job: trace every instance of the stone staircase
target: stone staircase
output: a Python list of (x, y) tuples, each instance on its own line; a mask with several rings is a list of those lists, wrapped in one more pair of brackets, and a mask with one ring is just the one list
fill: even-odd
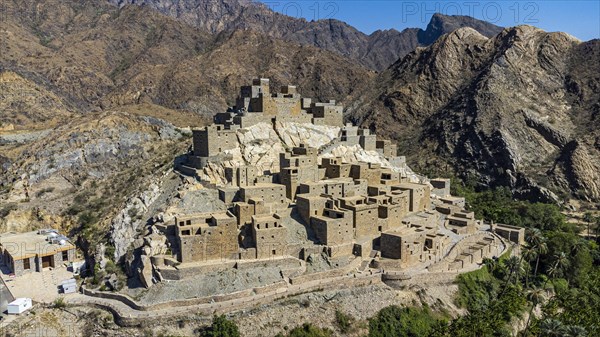
[(371, 259), (367, 260), (362, 261), (362, 262), (358, 269), (359, 272), (363, 272), (367, 269), (371, 262)]
[(341, 142), (340, 138), (335, 138), (330, 142), (320, 147), (318, 151), (320, 155), (324, 154), (329, 153), (336, 147), (341, 144)]
[[(475, 263), (481, 260), (494, 252), (500, 253), (504, 250), (506, 246), (503, 240), (493, 233), (489, 232), (478, 232), (467, 236), (453, 246), (445, 257), (438, 262), (428, 267), (429, 270), (433, 272), (446, 271), (456, 269), (462, 269), (467, 265)], [(485, 249), (492, 251), (486, 255)]]

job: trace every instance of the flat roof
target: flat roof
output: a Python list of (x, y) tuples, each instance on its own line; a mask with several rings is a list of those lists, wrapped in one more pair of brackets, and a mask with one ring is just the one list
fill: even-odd
[(8, 304), (9, 305), (18, 305), (18, 306), (26, 304), (31, 302), (31, 299), (27, 298), (18, 298)]
[(466, 198), (462, 197), (454, 196), (450, 195), (446, 195), (448, 196), (440, 197), (440, 200), (445, 200), (452, 201), (459, 200), (463, 200)]
[(0, 246), (15, 260), (21, 260), (27, 258), (38, 256), (46, 256), (53, 255), (58, 252), (75, 249), (75, 246), (67, 240), (64, 245), (54, 244), (46, 240), (49, 234), (38, 234), (38, 231), (30, 231), (32, 232), (20, 233), (11, 232), (0, 234)]
[(363, 200), (367, 198), (367, 196), (357, 195), (353, 196), (350, 196), (337, 198), (341, 200), (352, 201), (359, 200)]
[(280, 220), (272, 215), (253, 215), (252, 217), (255, 221), (260, 222), (265, 221), (269, 221), (276, 220), (274, 221)]
[(326, 200), (328, 200), (329, 199), (320, 195), (313, 195), (301, 194), (297, 194), (296, 197), (298, 199), (313, 200), (321, 199)]
[(415, 189), (416, 188), (423, 188), (427, 186), (426, 184), (413, 183), (409, 182), (403, 182), (397, 185), (394, 185), (394, 187), (403, 188)]
[(457, 216), (456, 216), (451, 215), (447, 216), (448, 221), (449, 220), (453, 220), (461, 222), (465, 222), (474, 221), (474, 219), (472, 218), (457, 217)]
[[(323, 215), (311, 215), (311, 218), (313, 218), (317, 220), (323, 221), (325, 222), (332, 221), (340, 219), (344, 219), (342, 218), (336, 218)], [(341, 213), (343, 213), (342, 211)]]
[(381, 195), (373, 196), (368, 196), (368, 198), (380, 200), (387, 200), (391, 197), (389, 195), (385, 194)]
[(217, 213), (213, 213), (212, 216), (216, 219), (232, 219), (233, 217), (233, 215), (228, 212), (221, 212)]
[(423, 230), (418, 231), (416, 230), (420, 228), (410, 227), (399, 227), (401, 228), (397, 228), (391, 229), (382, 233), (382, 235), (403, 236), (416, 234), (420, 234), (420, 233), (425, 231)]
[(255, 183), (257, 184), (250, 186), (245, 186), (240, 188), (245, 190), (252, 189), (264, 188), (268, 187), (272, 187), (285, 188), (285, 185), (272, 183)]
[[(192, 213), (176, 215), (175, 217), (177, 220), (188, 219), (205, 219), (213, 217), (213, 216), (218, 217), (219, 214), (223, 214), (226, 215), (228, 211), (217, 211), (215, 212), (206, 212)], [(228, 214), (227, 217), (229, 217)]]
[(349, 183), (353, 183), (354, 181), (355, 180), (349, 177), (339, 177), (337, 178), (329, 178), (320, 180), (316, 182), (308, 181), (300, 184), (304, 185), (319, 185), (330, 184)]

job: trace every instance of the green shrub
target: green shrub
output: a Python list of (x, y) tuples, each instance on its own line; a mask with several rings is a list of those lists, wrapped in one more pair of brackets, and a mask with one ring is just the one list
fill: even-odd
[(421, 308), (403, 308), (396, 306), (390, 306), (379, 311), (377, 315), (369, 320), (369, 337), (386, 337), (391, 336), (406, 337), (428, 337), (432, 335), (436, 327), (444, 323), (444, 321), (437, 318), (427, 307)]
[(8, 205), (1, 208), (0, 211), (0, 218), (4, 218), (4, 217), (8, 216), (9, 213), (18, 208), (15, 204), (8, 204)]
[(346, 314), (339, 310), (336, 310), (335, 314), (336, 322), (339, 328), (342, 333), (348, 333), (350, 330), (352, 326), (353, 322), (353, 318), (349, 315)]
[(275, 337), (285, 337), (283, 336), (290, 337), (329, 337), (333, 336), (333, 332), (330, 330), (317, 327), (309, 323), (305, 323), (301, 326), (297, 327), (293, 329), (286, 335), (280, 333)]
[(489, 272), (487, 267), (482, 267), (484, 268), (467, 273), (459, 275), (456, 281), (458, 283), (459, 291), (455, 301), (458, 306), (469, 309), (470, 310), (487, 306), (490, 302), (497, 294), (499, 286), (499, 281), (494, 278)]
[(223, 314), (219, 316), (214, 316), (211, 326), (209, 327), (200, 334), (200, 336), (205, 337), (238, 337), (240, 336), (237, 325), (233, 322), (227, 319)]
[(53, 308), (60, 309), (65, 308), (66, 306), (66, 302), (65, 302), (63, 297), (59, 297), (55, 299), (53, 303)]

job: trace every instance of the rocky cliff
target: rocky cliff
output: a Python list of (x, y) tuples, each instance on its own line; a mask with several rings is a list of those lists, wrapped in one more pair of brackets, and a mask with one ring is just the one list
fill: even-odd
[(377, 85), (360, 97), (350, 109), (349, 117), (357, 123), (398, 140), (402, 153), (411, 154), (409, 162), (416, 165), (415, 169), (443, 170), (449, 166), (465, 178), (474, 178), (485, 186), (509, 185), (517, 195), (534, 200), (552, 201), (573, 195), (590, 200), (600, 200), (597, 176), (600, 168), (598, 121), (600, 74), (598, 66), (600, 41), (582, 42), (564, 33), (548, 33), (530, 26), (521, 26), (505, 30), (494, 38), (487, 38), (471, 28), (462, 28), (441, 38), (428, 48), (419, 49), (397, 62), (375, 80)]

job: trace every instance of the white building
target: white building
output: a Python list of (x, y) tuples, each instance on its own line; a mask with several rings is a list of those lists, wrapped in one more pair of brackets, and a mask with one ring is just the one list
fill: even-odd
[(28, 310), (32, 307), (32, 300), (29, 298), (17, 298), (16, 300), (10, 303), (9, 303), (7, 308), (8, 314), (20, 314)]

